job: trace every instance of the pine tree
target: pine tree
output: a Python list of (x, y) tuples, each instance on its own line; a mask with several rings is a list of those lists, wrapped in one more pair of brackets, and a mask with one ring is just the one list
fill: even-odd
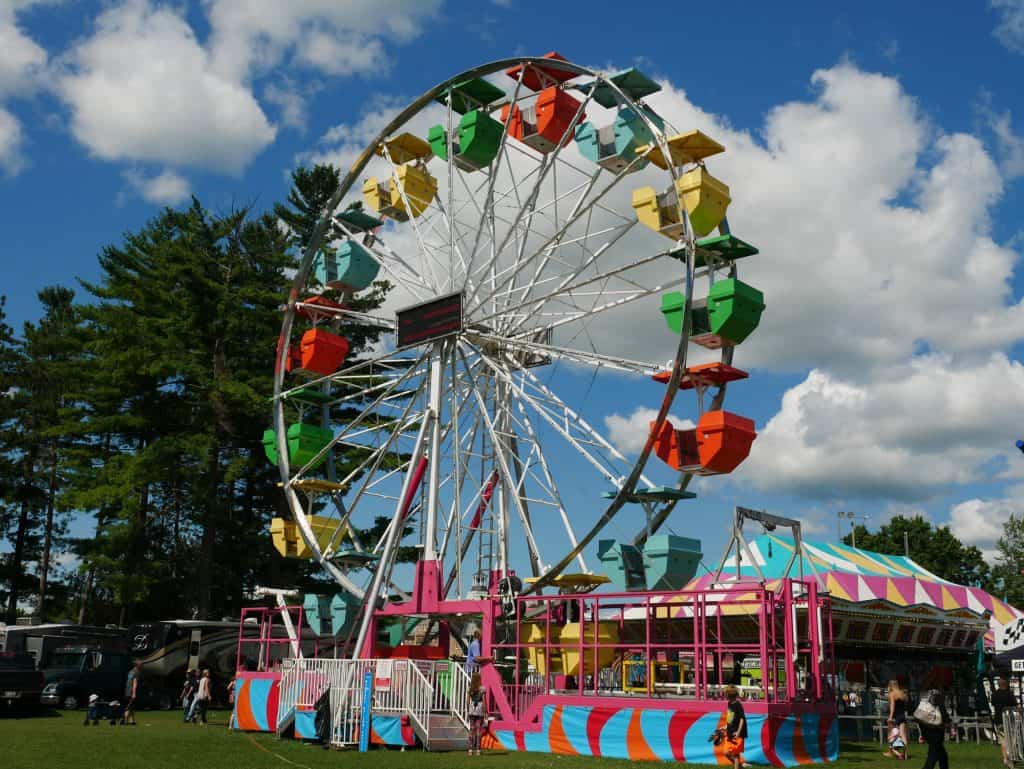
[[(100, 381), (97, 401), (113, 416), (96, 419), (95, 445), (105, 445), (95, 484), (82, 484), (82, 499), (100, 513), (100, 536), (89, 558), (98, 580), (112, 584), (126, 618), (133, 610), (204, 616), (239, 607), (244, 555), (251, 559), (252, 538), (265, 527), (267, 515), (244, 500), (262, 497), (246, 485), (257, 482), (246, 469), (261, 448), (262, 415), (266, 412), (274, 361), (274, 339), (281, 321), (278, 309), (287, 281), (285, 270), (294, 265), (284, 236), (270, 215), (251, 220), (246, 210), (211, 216), (195, 199), (185, 211), (166, 210), (120, 247), (108, 247), (101, 256), (102, 279), (85, 287), (99, 301), (87, 311), (94, 332), (95, 372), (117, 369), (116, 377)], [(119, 576), (112, 567), (122, 558), (126, 567)], [(170, 586), (158, 596), (152, 594), (153, 585)]]
[(3, 591), (3, 613), (7, 622), (13, 623), (17, 617), (19, 598), (31, 588), (31, 579), (25, 574), (25, 565), (32, 550), (35, 523), (29, 496), (32, 486), (25, 483), (23, 474), (26, 463), (26, 449), (24, 428), (20, 419), (24, 402), (18, 386), (24, 371), (23, 352), (11, 326), (7, 325), (5, 312), (6, 296), (0, 299), (0, 536), (12, 545), (10, 551), (0, 554), (0, 587)]
[(75, 438), (66, 429), (65, 420), (74, 418), (74, 382), (82, 363), (82, 337), (78, 312), (74, 304), (74, 292), (68, 288), (53, 286), (42, 289), (38, 295), (44, 314), (39, 322), (25, 324), (23, 348), (24, 374), (22, 389), (33, 430), (26, 438), (33, 442), (44, 505), (38, 563), (38, 594), (36, 602), (36, 614), (44, 618), (47, 614), (47, 599), (52, 568), (51, 563), (54, 548), (65, 529), (68, 509), (62, 502), (63, 481)]

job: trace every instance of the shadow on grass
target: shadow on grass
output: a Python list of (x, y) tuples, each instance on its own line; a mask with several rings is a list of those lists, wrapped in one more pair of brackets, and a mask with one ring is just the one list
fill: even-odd
[(37, 707), (28, 707), (16, 708), (0, 707), (0, 720), (46, 719), (49, 718), (60, 718), (61, 714), (52, 708), (39, 706)]

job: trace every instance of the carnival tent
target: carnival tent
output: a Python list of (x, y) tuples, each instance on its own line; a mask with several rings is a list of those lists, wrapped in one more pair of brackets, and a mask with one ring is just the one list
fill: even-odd
[[(737, 581), (737, 565), (741, 581), (760, 580), (762, 576), (770, 586), (784, 576), (792, 560), (789, 577), (815, 578), (820, 588), (829, 592), (836, 604), (877, 605), (882, 602), (904, 609), (926, 607), (951, 616), (988, 617), (990, 631), (986, 636), (987, 645), (992, 645), (992, 631), (1013, 620), (1024, 617), (1024, 613), (977, 587), (959, 585), (942, 579), (907, 557), (883, 554), (855, 548), (843, 544), (802, 541), (802, 557), (794, 558), (794, 540), (790, 537), (768, 532), (749, 542), (749, 553), (742, 551), (738, 563), (734, 551), (723, 566), (718, 582)], [(713, 572), (707, 572), (691, 580), (686, 589), (702, 589), (716, 580)]]

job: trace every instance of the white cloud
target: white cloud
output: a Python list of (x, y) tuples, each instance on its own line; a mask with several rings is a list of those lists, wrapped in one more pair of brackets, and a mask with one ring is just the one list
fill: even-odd
[(321, 31), (313, 31), (297, 48), (295, 58), (298, 63), (317, 69), (329, 75), (346, 76), (387, 70), (388, 62), (382, 41), (371, 38), (349, 37), (334, 35)]
[(8, 111), (0, 107), (0, 168), (7, 176), (13, 176), (20, 172), (24, 166), (24, 160), (21, 150), (23, 142), (23, 134), (19, 121)]
[[(625, 454), (638, 454), (642, 449), (650, 431), (650, 423), (655, 420), (659, 410), (645, 407), (638, 407), (626, 417), (616, 413), (606, 416), (604, 420), (608, 439), (619, 451)], [(669, 419), (676, 429), (692, 429), (695, 425), (691, 420), (669, 414)]]
[(819, 93), (812, 102), (790, 102), (772, 109), (761, 134), (763, 144), (694, 106), (681, 91), (669, 87), (649, 101), (680, 129), (701, 128), (727, 146), (727, 153), (709, 160), (709, 169), (731, 186), (730, 224), (737, 235), (758, 245), (762, 254), (740, 263), (740, 277), (765, 291), (767, 307), (759, 330), (737, 351), (737, 365), (793, 371), (815, 366), (866, 379), (874, 367), (904, 362), (922, 345), (966, 356), (1005, 348), (1023, 335), (1024, 307), (1010, 289), (1017, 253), (992, 241), (988, 213), (1004, 189), (1001, 173), (976, 137), (965, 134), (937, 134), (896, 80), (842, 64), (812, 76)]
[(822, 499), (858, 497), (910, 501), (927, 500), (955, 485), (984, 479), (984, 464), (1009, 455), (1014, 447), (1005, 415), (1024, 412), (1024, 365), (996, 353), (981, 365), (962, 365), (938, 355), (915, 358), (868, 383), (852, 384), (818, 369), (784, 395), (781, 410), (766, 424), (745, 466), (745, 477), (760, 488)]
[(207, 0), (205, 4), (212, 30), (211, 48), (215, 69), (227, 77), (239, 79), (268, 70), (290, 56), (298, 63), (331, 74), (374, 73), (387, 68), (382, 46), (384, 39), (405, 42), (419, 35), (425, 20), (434, 15), (440, 6), (440, 0), (294, 0), (284, 3), (273, 0)]
[(144, 0), (133, 0), (106, 10), (97, 17), (94, 34), (74, 47), (69, 55), (66, 73), (59, 79), (59, 91), (72, 110), (72, 132), (95, 156), (108, 160), (132, 160), (208, 167), (237, 174), (275, 137), (276, 129), (270, 124), (248, 87), (213, 70), (209, 56), (184, 18), (169, 8), (152, 6)]
[(997, 112), (992, 106), (992, 95), (986, 91), (982, 95), (978, 108), (979, 115), (987, 128), (991, 131), (995, 138), (997, 151), (1000, 159), (1000, 167), (1005, 179), (1014, 179), (1024, 176), (1024, 138), (1013, 130), (1011, 111)]
[(38, 86), (47, 62), (47, 54), (45, 50), (22, 31), (17, 24), (16, 13), (36, 3), (0, 1), (0, 51), (4, 51), (0, 58), (0, 97), (30, 92)]
[(307, 104), (305, 96), (299, 91), (294, 83), (287, 81), (281, 84), (270, 84), (264, 89), (263, 96), (264, 101), (278, 107), (280, 111), (280, 119), (283, 124), (293, 128), (303, 129), (305, 125)]
[(950, 512), (950, 530), (965, 544), (979, 547), (989, 562), (993, 562), (997, 553), (996, 545), (1003, 532), (1003, 526), (1012, 514), (1024, 514), (1024, 488), (1011, 489), (1011, 496), (997, 499), (984, 499), (974, 498), (955, 505)]
[(174, 206), (188, 199), (191, 190), (190, 181), (170, 169), (166, 169), (154, 176), (148, 176), (139, 170), (125, 170), (122, 175), (129, 187), (147, 201), (162, 206)]
[(26, 34), (18, 25), (17, 13), (39, 3), (41, 0), (0, 0), (0, 78), (0, 171), (11, 177), (16, 175), (27, 165), (22, 151), (25, 137), (20, 121), (5, 105), (5, 99), (30, 95), (44, 83), (48, 58), (46, 51)]
[(990, 0), (990, 7), (996, 10), (999, 15), (999, 22), (993, 33), (997, 40), (1009, 50), (1019, 53), (1024, 53), (1024, 0)]

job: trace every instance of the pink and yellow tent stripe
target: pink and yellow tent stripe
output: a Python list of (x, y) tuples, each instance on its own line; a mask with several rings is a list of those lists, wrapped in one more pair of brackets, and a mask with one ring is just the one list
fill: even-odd
[[(793, 566), (790, 574), (806, 578), (815, 578), (821, 589), (828, 591), (834, 599), (851, 603), (864, 603), (883, 600), (899, 607), (928, 606), (944, 612), (968, 611), (977, 616), (988, 613), (992, 630), (1024, 615), (1024, 613), (979, 588), (951, 583), (928, 571), (908, 557), (876, 553), (836, 543), (805, 542), (803, 555)], [(750, 554), (764, 576), (769, 589), (776, 586), (793, 554), (793, 539), (775, 534), (765, 534), (750, 542)], [(718, 582), (758, 580), (758, 571), (744, 553), (738, 574), (735, 561), (729, 559)], [(704, 589), (711, 585), (714, 575), (707, 573), (693, 579), (686, 589)], [(753, 594), (739, 590), (728, 600), (741, 603), (752, 598)]]

